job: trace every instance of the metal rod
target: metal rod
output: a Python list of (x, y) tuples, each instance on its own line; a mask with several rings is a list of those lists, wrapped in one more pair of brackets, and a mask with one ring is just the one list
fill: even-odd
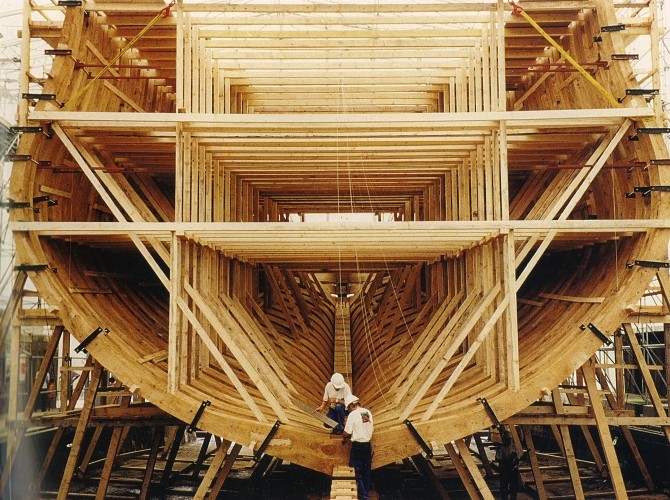
[(405, 423), (409, 430), (412, 435), (423, 450), (426, 454), (428, 456), (432, 458), (433, 454), (432, 448), (428, 446), (428, 445), (425, 441), (420, 435), (409, 419), (405, 419), (404, 423)]
[(281, 423), (278, 419), (271, 429), (263, 442), (255, 453), (253, 457), (254, 461), (259, 461), (265, 450), (271, 441), (274, 435), (277, 431)]

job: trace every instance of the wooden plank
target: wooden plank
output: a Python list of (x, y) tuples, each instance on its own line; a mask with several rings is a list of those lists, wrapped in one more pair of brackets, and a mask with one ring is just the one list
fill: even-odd
[[(562, 447), (567, 462), (573, 489), (577, 498), (581, 498), (584, 494), (574, 451), (568, 426), (563, 425), (558, 426), (560, 434), (560, 442), (562, 442)], [(564, 413), (564, 408), (560, 393), (556, 388), (552, 392), (553, 402), (557, 413)]]
[(115, 459), (121, 444), (121, 437), (123, 428), (119, 426), (115, 426), (113, 429), (109, 444), (107, 453), (99, 481), (95, 499), (98, 500), (103, 500), (105, 499)]
[(216, 481), (212, 487), (210, 494), (210, 498), (214, 499), (218, 497), (219, 493), (233, 466), (235, 461), (239, 455), (242, 445), (234, 443), (227, 456), (224, 464), (217, 476)]
[(334, 428), (338, 425), (336, 421), (328, 417), (322, 413), (317, 411), (312, 407), (306, 404), (301, 401), (296, 399), (291, 399), (292, 403), (301, 410), (306, 413), (314, 417), (330, 427)]
[(471, 476), (469, 475), (464, 466), (459, 454), (457, 454), (453, 444), (451, 442), (444, 445), (448, 453), (452, 463), (458, 474), (470, 498), (479, 498), (477, 487), (474, 483)]
[(13, 317), (22, 301), (22, 292), (28, 277), (27, 273), (24, 271), (18, 271), (15, 277), (6, 307), (3, 312), (0, 321), (0, 350), (4, 347), (5, 338), (8, 331)]
[(537, 454), (534, 443), (530, 426), (521, 426), (529, 456), (532, 471), (537, 493), (539, 500), (546, 500), (548, 497), (544, 485), (541, 469), (538, 462)]
[(165, 433), (164, 427), (160, 426), (155, 426), (154, 429), (151, 447), (147, 461), (138, 499), (139, 500), (146, 500), (149, 493), (150, 486), (156, 463), (158, 457), (159, 449)]
[(80, 451), (84, 438), (87, 425), (94, 406), (94, 403), (102, 371), (102, 366), (96, 362), (91, 377), (88, 390), (84, 399), (84, 405), (81, 412), (75, 432), (72, 444), (64, 470), (57, 497), (58, 500), (64, 500), (67, 498)]
[(479, 494), (484, 500), (495, 500), (478, 467), (472, 457), (469, 448), (462, 439), (455, 440), (455, 444), (460, 454), (460, 456), (468, 471), (478, 488)]
[(596, 384), (594, 361), (592, 357), (587, 363), (582, 366), (582, 370), (587, 387), (592, 410), (594, 414), (604, 453), (608, 467), (609, 476), (617, 499), (628, 498), (625, 485), (614, 446), (612, 443), (612, 438), (605, 415), (601, 397)]

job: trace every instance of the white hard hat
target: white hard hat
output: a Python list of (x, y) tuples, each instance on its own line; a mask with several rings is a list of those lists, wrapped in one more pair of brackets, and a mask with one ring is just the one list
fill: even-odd
[(353, 395), (347, 395), (349, 396), (345, 397), (345, 407), (348, 408), (350, 404), (355, 403), (356, 403), (360, 400), (359, 399), (357, 396)]
[(339, 373), (334, 373), (331, 378), (331, 383), (333, 384), (334, 388), (339, 390), (340, 389), (344, 387), (345, 383), (344, 377)]

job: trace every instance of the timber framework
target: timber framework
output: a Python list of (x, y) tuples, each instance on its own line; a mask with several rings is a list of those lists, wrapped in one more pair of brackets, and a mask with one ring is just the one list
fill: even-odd
[[(595, 400), (598, 366), (589, 360), (604, 341), (615, 338), (654, 276), (667, 281), (670, 206), (670, 158), (663, 139), (668, 133), (659, 96), (657, 2), (629, 6), (602, 0), (508, 2), (397, 2), (192, 3), (76, 1), (58, 7), (26, 7), (22, 32), (26, 65), (32, 38), (44, 39), (54, 60), (46, 81), (32, 81), (29, 71), (22, 71), (23, 98), (16, 130), (20, 135), (7, 203), (16, 245), (18, 271), (27, 274), (70, 334), (131, 393), (182, 422), (192, 422), (211, 435), (326, 474), (347, 463), (346, 450), (304, 406), (316, 406), (333, 371), (340, 371), (375, 418), (375, 468), (418, 454), (426, 443), (457, 443), (493, 422), (512, 418), (580, 368), (603, 442), (610, 412), (623, 410), (614, 399), (606, 412)], [(655, 66), (640, 85), (632, 63), (631, 41), (648, 38)], [(658, 424), (668, 431), (667, 411), (656, 405)]]

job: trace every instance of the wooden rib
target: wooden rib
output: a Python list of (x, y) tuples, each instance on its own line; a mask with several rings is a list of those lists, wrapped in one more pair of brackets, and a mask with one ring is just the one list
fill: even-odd
[(439, 405), (443, 400), (472, 359), (477, 351), (496, 324), (509, 305), (509, 297), (505, 296), (486, 322), (469, 347), (465, 354), (433, 400), (428, 408), (421, 418), (422, 422), (430, 419)]
[(177, 301), (178, 306), (200, 337), (201, 340), (209, 350), (214, 359), (218, 362), (222, 369), (256, 418), (262, 422), (267, 422), (266, 418), (235, 373), (225, 359), (209, 336), (205, 329), (191, 310), (185, 300), (178, 296)]
[(445, 353), (433, 362), (430, 369), (416, 375), (416, 378), (411, 388), (412, 392), (412, 397), (401, 411), (399, 420), (404, 421), (419, 403), (425, 394), (446, 366), (462, 343), (501, 291), (501, 287), (498, 282), (481, 300), (477, 307), (467, 319), (463, 325), (453, 325), (454, 327), (458, 326), (458, 330), (450, 329), (447, 343), (448, 347)]
[(199, 309), (213, 328), (221, 340), (225, 343), (249, 377), (263, 395), (268, 403), (273, 409), (275, 413), (282, 421), (287, 422), (288, 418), (278, 398), (282, 401), (290, 401), (290, 397), (286, 391), (276, 393), (272, 393), (265, 380), (268, 375), (267, 370), (258, 363), (251, 362), (249, 358), (250, 355), (256, 358), (258, 352), (253, 352), (254, 348), (244, 347), (238, 343), (238, 339), (233, 338), (233, 333), (223, 325), (209, 305), (200, 294), (189, 283), (184, 283), (184, 288), (189, 296), (193, 299)]

